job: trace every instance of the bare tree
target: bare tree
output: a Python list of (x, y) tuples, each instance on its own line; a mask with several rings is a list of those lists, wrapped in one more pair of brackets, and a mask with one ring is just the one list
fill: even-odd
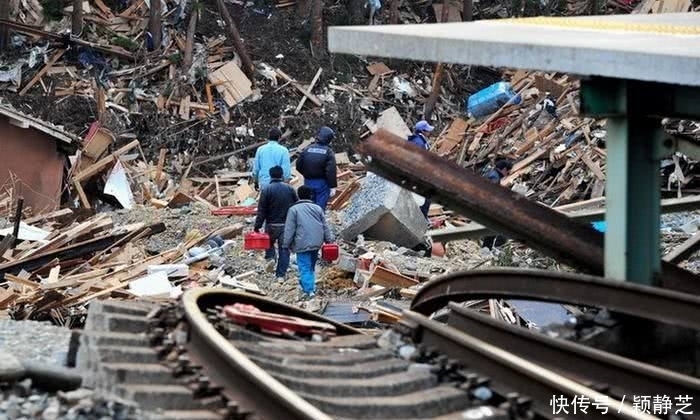
[(399, 22), (399, 10), (400, 0), (390, 0), (390, 24), (398, 24)]
[(226, 25), (229, 39), (233, 44), (234, 48), (241, 59), (242, 65), (242, 70), (251, 81), (254, 81), (255, 69), (251, 59), (246, 50), (237, 27), (225, 5), (223, 0), (217, 0), (217, 5), (220, 13)]
[(162, 5), (161, 0), (150, 0), (150, 8), (149, 31), (152, 37), (152, 50), (156, 51), (160, 49), (162, 40), (162, 14), (161, 7)]
[(81, 0), (73, 0), (73, 6), (72, 19), (71, 32), (74, 36), (78, 37), (81, 35), (83, 27), (83, 9), (82, 5), (83, 1)]
[(187, 30), (185, 48), (183, 62), (183, 71), (188, 71), (192, 65), (193, 59), (193, 51), (194, 37), (198, 18), (199, 10), (199, 2), (193, 4)]
[(468, 21), (472, 21), (473, 19), (473, 0), (463, 0), (463, 7), (462, 20), (466, 22)]
[(323, 39), (323, 0), (311, 0), (311, 26), (312, 24), (311, 33), (311, 42), (315, 51), (321, 51)]
[(297, 14), (302, 17), (304, 17), (308, 16), (309, 10), (309, 0), (297, 0)]
[[(424, 119), (429, 120), (435, 108), (436, 103), (441, 91), (441, 86), (443, 77), (444, 69), (443, 63), (437, 63), (432, 82), (432, 89), (428, 99), (425, 104), (424, 111)], [(444, 0), (442, 4), (442, 9), (440, 22), (447, 22), (449, 17), (449, 4), (448, 0)]]

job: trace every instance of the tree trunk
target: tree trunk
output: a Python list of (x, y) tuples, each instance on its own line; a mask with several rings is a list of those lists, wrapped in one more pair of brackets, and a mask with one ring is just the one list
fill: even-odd
[(73, 0), (72, 24), (71, 29), (72, 36), (79, 37), (82, 31), (83, 25), (83, 13), (82, 6), (83, 0)]
[[(444, 67), (443, 63), (437, 63), (432, 82), (432, 89), (428, 99), (425, 104), (424, 111), (424, 120), (430, 120), (431, 116), (434, 111), (437, 100), (440, 97), (441, 85), (443, 77)], [(442, 9), (440, 22), (448, 22), (449, 16), (449, 9), (450, 9), (448, 0), (444, 0), (442, 4)]]
[(323, 0), (311, 0), (311, 26), (312, 24), (311, 33), (311, 42), (313, 47), (316, 52), (322, 51), (323, 39)]
[(151, 0), (150, 5), (150, 10), (149, 31), (152, 37), (152, 50), (157, 51), (160, 49), (162, 40), (162, 26), (161, 17), (162, 19), (161, 4), (162, 6), (161, 0)]
[(365, 0), (347, 0), (347, 6), (349, 18), (349, 24), (354, 25), (361, 25), (366, 24), (365, 13)]
[(228, 32), (228, 36), (241, 60), (242, 64), (242, 70), (251, 81), (254, 81), (255, 69), (250, 57), (248, 54), (242, 41), (238, 30), (230, 14), (223, 1), (224, 0), (217, 0), (217, 6), (222, 17), (226, 24), (226, 28)]
[(389, 0), (391, 1), (390, 6), (390, 24), (398, 24), (399, 22), (399, 6), (400, 0)]
[[(0, 50), (4, 50), (7, 47), (9, 38), (9, 32), (8, 28), (4, 25), (0, 25)], [(9, 20), (10, 10), (10, 0), (0, 0), (0, 18), (2, 19)]]
[(307, 17), (309, 13), (309, 0), (297, 0), (297, 14), (301, 17)]
[(473, 19), (473, 0), (463, 0), (463, 7), (462, 20), (466, 22), (468, 21), (472, 21)]
[(183, 71), (185, 72), (189, 71), (193, 61), (193, 48), (194, 38), (198, 17), (198, 12), (197, 7), (193, 7), (191, 13), (189, 21), (187, 30), (185, 47), (183, 63)]

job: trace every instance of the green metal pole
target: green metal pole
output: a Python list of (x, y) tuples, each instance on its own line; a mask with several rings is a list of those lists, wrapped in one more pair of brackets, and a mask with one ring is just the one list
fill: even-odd
[(647, 285), (656, 285), (661, 266), (660, 238), (660, 172), (657, 148), (660, 143), (659, 135), (660, 125), (659, 121), (651, 118), (629, 116), (608, 118), (607, 149), (606, 209), (607, 229), (605, 239), (605, 276), (614, 279), (624, 280)]
[(605, 277), (647, 285), (658, 285), (658, 277), (661, 267), (660, 234), (660, 169), (659, 165), (663, 135), (659, 119), (650, 117), (644, 111), (649, 104), (639, 104), (642, 91), (627, 80), (598, 78), (582, 82), (582, 110), (584, 114), (607, 119), (606, 147), (607, 151), (606, 176), (606, 218), (605, 251)]

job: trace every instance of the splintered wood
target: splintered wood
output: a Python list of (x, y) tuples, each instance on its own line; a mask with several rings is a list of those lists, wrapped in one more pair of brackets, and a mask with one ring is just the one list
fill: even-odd
[[(14, 250), (6, 250), (0, 258), (0, 273), (6, 282), (0, 287), (0, 309), (9, 311), (15, 319), (46, 319), (52, 310), (67, 311), (79, 303), (87, 302), (100, 293), (126, 280), (140, 276), (148, 268), (139, 261), (123, 261), (115, 263), (115, 259), (130, 242), (163, 231), (165, 225), (159, 224), (150, 226), (140, 223), (114, 228), (111, 218), (104, 214), (97, 215), (81, 220), (81, 214), (65, 208), (52, 214), (26, 219), (29, 227), (38, 231), (45, 231), (48, 236), (43, 240), (21, 240)], [(164, 261), (171, 261), (180, 254), (172, 251)], [(73, 315), (80, 316), (81, 312), (73, 311)]]
[[(549, 205), (563, 204), (604, 194), (605, 157), (598, 152), (605, 136), (606, 121), (580, 117), (577, 103), (579, 84), (567, 76), (555, 73), (529, 72), (520, 70), (510, 74), (511, 85), (521, 98), (520, 104), (506, 104), (490, 115), (479, 121), (455, 119), (446, 132), (436, 143), (436, 152), (468, 167), (485, 167), (485, 172), (499, 159), (508, 159), (514, 164), (510, 173), (500, 184), (509, 188), (517, 185), (517, 190), (530, 197)], [(547, 101), (553, 101), (554, 107), (545, 106)]]

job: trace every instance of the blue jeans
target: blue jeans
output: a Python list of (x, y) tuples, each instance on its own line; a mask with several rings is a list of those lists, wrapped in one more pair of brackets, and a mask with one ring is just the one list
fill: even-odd
[(284, 225), (266, 225), (265, 230), (270, 235), (271, 247), (265, 251), (265, 260), (275, 259), (275, 242), (277, 245), (279, 256), (277, 260), (276, 271), (275, 273), (276, 277), (285, 277), (289, 266), (290, 258), (290, 253), (289, 249), (283, 247), (282, 244), (284, 229)]
[(300, 275), (300, 285), (305, 294), (309, 294), (315, 291), (315, 268), (318, 257), (318, 250), (311, 251), (306, 251), (297, 253), (297, 263)]
[(320, 206), (325, 212), (327, 204), (330, 198), (330, 189), (325, 179), (305, 179), (304, 184), (305, 185), (312, 189), (314, 194), (313, 199), (314, 203)]

